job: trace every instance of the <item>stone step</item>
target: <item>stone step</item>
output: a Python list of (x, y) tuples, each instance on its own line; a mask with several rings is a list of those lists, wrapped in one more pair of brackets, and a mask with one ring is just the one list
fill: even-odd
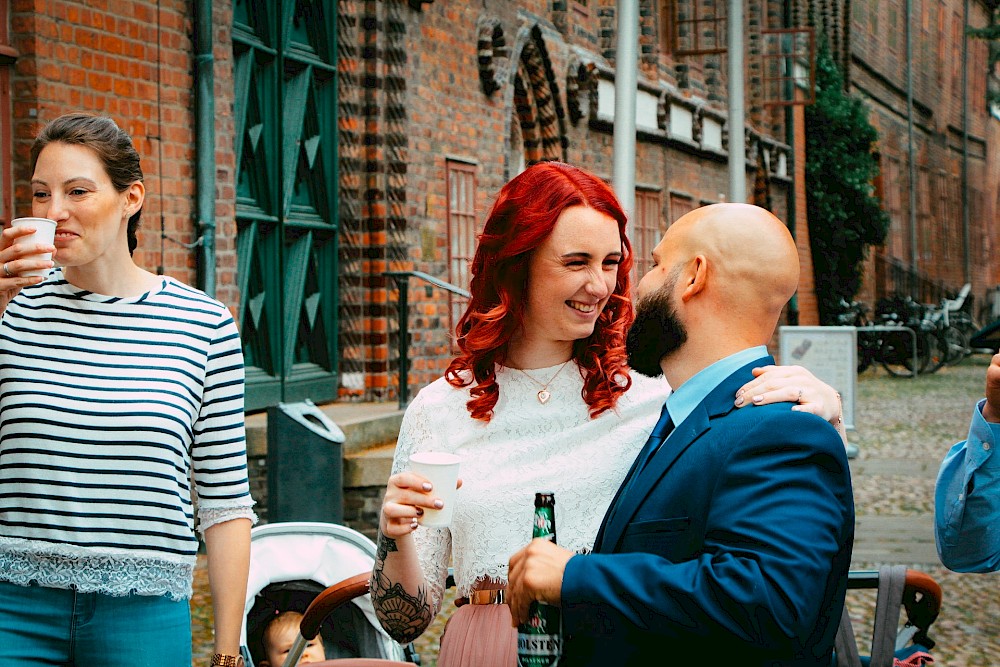
[[(403, 414), (396, 403), (331, 403), (316, 406), (343, 431), (346, 438), (343, 447), (345, 457), (390, 443), (394, 443), (397, 438)], [(267, 412), (261, 412), (246, 416), (247, 442), (248, 456), (253, 457), (267, 456)]]
[(856, 535), (852, 558), (852, 562), (875, 563), (895, 563), (914, 564), (922, 566), (936, 566), (940, 565), (935, 546), (933, 515), (859, 515), (856, 520)]
[(873, 459), (858, 459), (852, 460), (850, 465), (853, 477), (858, 478), (875, 475), (892, 476), (898, 476), (912, 478), (936, 479), (940, 464), (938, 460), (929, 460), (909, 458), (875, 458)]
[(345, 488), (378, 487), (385, 487), (391, 471), (395, 446), (395, 441), (381, 446), (345, 455), (343, 472)]

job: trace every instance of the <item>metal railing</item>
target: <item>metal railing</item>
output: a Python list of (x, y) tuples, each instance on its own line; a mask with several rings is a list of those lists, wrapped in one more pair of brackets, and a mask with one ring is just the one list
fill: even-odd
[(881, 298), (896, 294), (908, 295), (918, 302), (925, 303), (936, 303), (942, 299), (955, 294), (958, 290), (952, 289), (941, 280), (935, 280), (922, 272), (913, 269), (896, 258), (876, 255), (875, 260), (876, 281), (879, 287), (877, 296)]
[(381, 274), (393, 280), (399, 293), (397, 303), (398, 325), (398, 397), (400, 409), (405, 409), (409, 401), (408, 382), (408, 355), (409, 339), (408, 322), (409, 318), (408, 301), (409, 278), (416, 278), (456, 295), (466, 298), (471, 298), (470, 292), (457, 286), (420, 271), (407, 270), (405, 271), (386, 271)]

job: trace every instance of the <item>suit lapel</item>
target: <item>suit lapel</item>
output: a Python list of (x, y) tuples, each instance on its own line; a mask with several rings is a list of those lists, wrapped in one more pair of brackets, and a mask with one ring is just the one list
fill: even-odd
[(613, 513), (609, 512), (611, 520), (604, 528), (603, 539), (599, 544), (604, 552), (614, 550), (628, 524), (643, 501), (657, 482), (676, 460), (708, 427), (708, 419), (703, 407), (699, 405), (691, 415), (678, 427), (673, 431), (639, 475), (628, 494), (617, 497), (618, 508)]
[(593, 550), (596, 552), (600, 551), (606, 537), (606, 531), (611, 524), (611, 520), (619, 509), (618, 506), (621, 500), (621, 496), (628, 485), (628, 482), (636, 472), (639, 462), (643, 458), (641, 450), (632, 465), (630, 470), (619, 487), (604, 516), (595, 541)]
[(664, 421), (670, 417), (664, 404), (659, 418), (643, 447), (636, 456), (630, 469), (624, 478), (609, 506), (603, 519), (594, 544), (594, 550), (598, 551), (603, 541), (604, 533), (618, 507), (619, 500), (629, 485), (629, 481), (633, 478), (640, 466), (647, 458), (647, 452), (652, 440), (656, 440), (655, 446), (664, 441), (656, 435), (661, 429), (673, 431), (672, 421), (668, 427), (663, 425)]
[[(673, 432), (642, 471), (627, 495), (621, 495), (621, 489), (612, 503), (595, 543), (595, 551), (610, 552), (615, 550), (626, 528), (645, 499), (666, 474), (681, 455), (697, 440), (712, 428), (712, 420), (735, 410), (734, 397), (737, 389), (752, 378), (752, 368), (773, 363), (773, 359), (769, 357), (756, 360), (733, 373), (716, 387)], [(623, 484), (622, 489), (635, 472), (634, 467)], [(612, 512), (617, 503), (617, 510)]]

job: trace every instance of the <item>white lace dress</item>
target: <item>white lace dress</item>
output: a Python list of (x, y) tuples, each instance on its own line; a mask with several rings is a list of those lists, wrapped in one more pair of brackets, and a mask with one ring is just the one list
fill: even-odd
[[(416, 451), (443, 451), (460, 455), (463, 486), (458, 493), (451, 528), (419, 528), (414, 536), (435, 613), (440, 607), (448, 567), (452, 559), (458, 596), (467, 596), (477, 582), (506, 583), (508, 558), (531, 540), (534, 495), (538, 491), (554, 492), (557, 543), (576, 552), (591, 550), (605, 512), (657, 419), (669, 390), (665, 380), (632, 374), (633, 385), (619, 400), (615, 409), (591, 419), (582, 397), (583, 378), (575, 364), (569, 365), (547, 386), (552, 398), (543, 405), (538, 400), (539, 385), (519, 370), (498, 368), (499, 398), (489, 424), (471, 418), (467, 409), (468, 388), (456, 389), (441, 378), (419, 392), (404, 415), (392, 472), (406, 470), (409, 456)], [(560, 369), (556, 367), (528, 371), (543, 383)], [(447, 638), (455, 639), (450, 625)]]

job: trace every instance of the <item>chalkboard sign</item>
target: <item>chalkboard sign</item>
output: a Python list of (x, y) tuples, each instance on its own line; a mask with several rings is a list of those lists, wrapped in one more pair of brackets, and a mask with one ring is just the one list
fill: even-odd
[(846, 429), (854, 429), (857, 357), (856, 328), (851, 326), (782, 326), (779, 331), (780, 341), (779, 356), (781, 364), (802, 366), (812, 372), (816, 377), (830, 385), (840, 392), (843, 403), (843, 418)]

